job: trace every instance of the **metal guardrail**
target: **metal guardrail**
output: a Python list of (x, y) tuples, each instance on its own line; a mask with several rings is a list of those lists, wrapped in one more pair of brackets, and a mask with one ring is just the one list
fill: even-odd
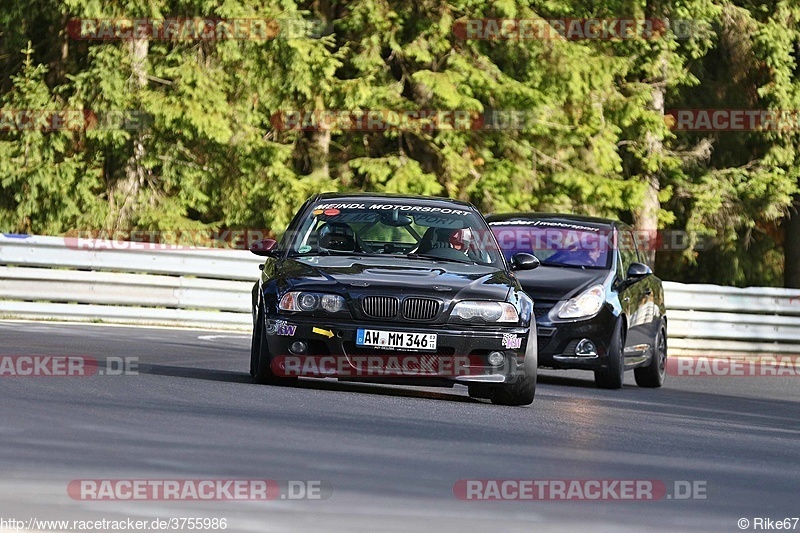
[[(26, 318), (185, 326), (221, 329), (249, 330), (251, 326), (250, 291), (259, 274), (257, 266), (263, 260), (243, 250), (188, 249), (141, 250), (142, 245), (115, 241), (82, 241), (57, 237), (0, 235), (0, 316)], [(800, 354), (800, 290), (768, 288), (738, 288), (665, 282), (670, 354), (676, 355), (720, 355), (749, 356), (763, 354)]]
[(668, 320), (669, 353), (683, 355), (753, 355), (800, 354), (800, 290), (762, 287), (740, 288), (701, 284), (696, 285), (665, 282), (664, 286)]
[(0, 235), (0, 316), (40, 319), (91, 321), (137, 324), (152, 324), (246, 330), (251, 328), (250, 291), (259, 274), (258, 265), (263, 261), (246, 250), (200, 249), (169, 247), (143, 250), (143, 243), (37, 236), (18, 236)]
[[(188, 275), (203, 278), (249, 281), (254, 279), (254, 269), (262, 260), (245, 250), (181, 248), (165, 245), (163, 250), (159, 249), (144, 250), (146, 244), (122, 241), (36, 236), (23, 236), (0, 234), (0, 265), (22, 265), (34, 267), (65, 268), (184, 276)], [(152, 248), (160, 245), (146, 245)]]

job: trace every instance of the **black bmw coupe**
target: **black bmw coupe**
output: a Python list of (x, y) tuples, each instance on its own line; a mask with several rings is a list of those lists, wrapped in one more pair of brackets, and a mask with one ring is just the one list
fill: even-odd
[(279, 242), (268, 239), (254, 243), (249, 250), (267, 258), (252, 294), (253, 326), (250, 373), (259, 384), (292, 384), (300, 377), (330, 377), (338, 379), (429, 386), (468, 385), (469, 395), (504, 405), (529, 405), (534, 399), (537, 365), (536, 329), (530, 300), (511, 271), (536, 267), (536, 259), (525, 253), (505, 259), (484, 218), (471, 204), (438, 198), (364, 194), (327, 194), (311, 197), (299, 210)]
[(575, 215), (517, 213), (488, 216), (487, 220), (505, 254), (510, 257), (523, 251), (535, 255), (542, 265), (534, 271), (517, 273), (525, 291), (534, 299), (538, 336), (539, 366), (552, 368), (592, 370), (598, 387), (614, 389), (622, 387), (625, 370), (633, 369), (637, 385), (644, 387), (660, 387), (664, 383), (667, 352), (667, 321), (662, 284), (647, 265), (642, 244), (631, 227), (619, 221)]

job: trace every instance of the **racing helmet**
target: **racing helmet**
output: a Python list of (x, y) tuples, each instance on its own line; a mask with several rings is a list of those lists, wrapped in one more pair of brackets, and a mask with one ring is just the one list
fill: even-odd
[(356, 244), (355, 233), (349, 225), (344, 223), (326, 222), (317, 230), (318, 246), (320, 250), (352, 251), (356, 251)]
[(449, 238), (450, 246), (460, 251), (467, 252), (472, 246), (474, 239), (471, 228), (464, 228), (452, 232)]

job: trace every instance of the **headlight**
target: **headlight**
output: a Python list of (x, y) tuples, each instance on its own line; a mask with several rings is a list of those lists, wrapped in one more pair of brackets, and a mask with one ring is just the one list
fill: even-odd
[(605, 291), (603, 285), (596, 285), (589, 288), (577, 296), (572, 298), (565, 303), (558, 312), (558, 317), (564, 319), (573, 319), (590, 317), (597, 314), (601, 309), (605, 301)]
[(519, 316), (514, 306), (509, 303), (501, 302), (464, 301), (456, 304), (451, 314), (451, 319), (455, 318), (467, 321), (498, 322), (511, 323), (515, 323), (519, 321)]
[(320, 309), (330, 313), (335, 313), (345, 309), (345, 299), (339, 295), (308, 292), (293, 291), (285, 294), (282, 298), (279, 304), (279, 309), (286, 311), (293, 311), (312, 312)]

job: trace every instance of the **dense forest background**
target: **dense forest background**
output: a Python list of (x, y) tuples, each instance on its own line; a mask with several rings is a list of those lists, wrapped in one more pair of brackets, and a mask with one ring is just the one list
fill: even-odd
[[(673, 109), (735, 109), (800, 110), (800, 7), (795, 0), (528, 0), (373, 0), (300, 2), (271, 0), (7, 0), (0, 9), (0, 231), (63, 236), (86, 230), (268, 228), (279, 234), (303, 199), (317, 191), (379, 191), (449, 196), (473, 202), (486, 213), (519, 210), (573, 212), (622, 218), (642, 229), (687, 232), (689, 248), (657, 253), (656, 268), (661, 278), (689, 282), (800, 287), (800, 125), (754, 131), (677, 131), (665, 115)], [(278, 111), (371, 110), (524, 110), (532, 119), (516, 130), (439, 129), (370, 131), (331, 129), (287, 131), (270, 121)], [(294, 30), (266, 39), (135, 38), (103, 40), (76, 38), (68, 29), (72, 20), (126, 18), (272, 19), (292, 22)], [(666, 22), (660, 35), (630, 39), (468, 39), (457, 29), (468, 20), (486, 18), (537, 19), (654, 19)], [(68, 113), (78, 110), (103, 120), (125, 111), (127, 119), (95, 127), (21, 127), (13, 122), (21, 110)], [(308, 31), (296, 31), (300, 20), (308, 21)]]

